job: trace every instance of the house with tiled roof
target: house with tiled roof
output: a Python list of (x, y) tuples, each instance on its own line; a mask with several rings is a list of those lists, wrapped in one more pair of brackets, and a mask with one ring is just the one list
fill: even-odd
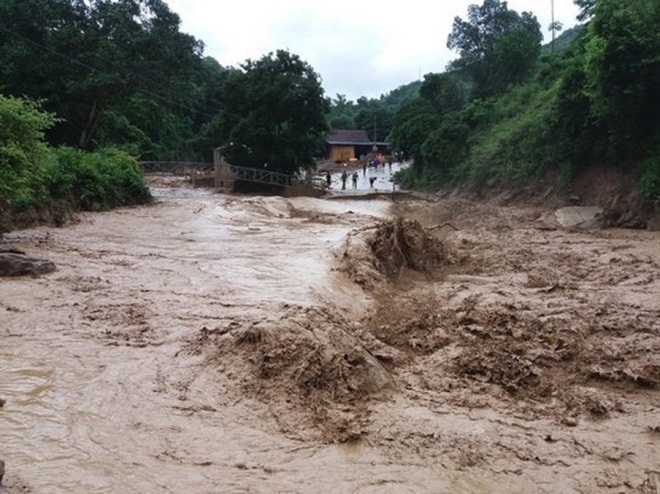
[(385, 151), (389, 148), (390, 144), (383, 142), (374, 142), (370, 140), (366, 131), (362, 130), (343, 130), (339, 129), (333, 131), (326, 136), (325, 140), (327, 152), (327, 156), (334, 162), (344, 162), (353, 161), (378, 150)]

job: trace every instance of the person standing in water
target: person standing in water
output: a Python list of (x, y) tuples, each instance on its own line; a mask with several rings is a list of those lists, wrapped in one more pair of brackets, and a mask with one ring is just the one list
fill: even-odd
[(346, 188), (346, 182), (348, 178), (348, 176), (346, 170), (343, 170), (341, 177), (342, 186), (342, 190), (345, 190)]
[(325, 177), (327, 189), (331, 187), (332, 179), (330, 172), (331, 171), (326, 171), (326, 175)]
[(353, 188), (357, 190), (357, 186), (359, 177), (357, 171), (352, 174), (352, 180)]

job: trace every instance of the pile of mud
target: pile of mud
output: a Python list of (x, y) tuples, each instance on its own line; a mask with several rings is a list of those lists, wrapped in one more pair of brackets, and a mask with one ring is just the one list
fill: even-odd
[(188, 352), (205, 354), (210, 364), (233, 370), (232, 377), (240, 375), (240, 393), (268, 404), (269, 410), (277, 419), (283, 432), (294, 437), (321, 439), (327, 441), (346, 441), (360, 436), (363, 417), (360, 405), (367, 400), (383, 394), (392, 385), (389, 373), (361, 343), (356, 325), (336, 309), (313, 307), (287, 306), (273, 312), (273, 317), (263, 320), (235, 320), (227, 326), (212, 330), (202, 329), (188, 346)]
[(456, 260), (452, 250), (448, 245), (431, 234), (417, 221), (399, 217), (392, 220), (382, 222), (366, 229), (356, 231), (348, 237), (339, 254), (342, 271), (346, 272), (351, 280), (367, 289), (373, 289), (386, 282), (391, 282), (400, 279), (403, 272), (409, 270), (421, 273), (431, 274), (435, 269), (454, 264)]

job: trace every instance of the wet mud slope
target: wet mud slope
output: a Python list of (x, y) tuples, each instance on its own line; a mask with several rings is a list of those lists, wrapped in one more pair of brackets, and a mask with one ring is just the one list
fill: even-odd
[(6, 492), (389, 492), (656, 492), (660, 481), (660, 390), (660, 238), (654, 233), (616, 230), (570, 231), (559, 229), (552, 213), (543, 210), (495, 207), (455, 201), (394, 203), (384, 197), (370, 201), (234, 197), (176, 188), (162, 181), (154, 191), (159, 201), (151, 206), (83, 216), (77, 224), (64, 229), (36, 229), (7, 235), (3, 245), (54, 261), (57, 271), (41, 276), (0, 280), (0, 397), (8, 400), (0, 412)]

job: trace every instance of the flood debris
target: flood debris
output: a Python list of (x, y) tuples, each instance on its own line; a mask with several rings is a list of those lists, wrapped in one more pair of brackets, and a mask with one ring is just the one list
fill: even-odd
[(409, 269), (420, 272), (428, 272), (433, 268), (449, 264), (451, 257), (446, 246), (439, 240), (428, 233), (418, 221), (398, 217), (392, 220), (381, 223), (377, 227), (374, 235), (370, 242), (371, 249), (374, 255), (377, 268), (391, 279), (396, 279), (400, 276), (403, 269)]
[(342, 269), (356, 283), (370, 290), (383, 283), (398, 281), (405, 270), (428, 274), (436, 272), (437, 268), (448, 266), (456, 262), (451, 246), (432, 234), (430, 229), (424, 228), (418, 221), (400, 217), (381, 222), (364, 229), (359, 230), (348, 236), (339, 256), (342, 262)]

